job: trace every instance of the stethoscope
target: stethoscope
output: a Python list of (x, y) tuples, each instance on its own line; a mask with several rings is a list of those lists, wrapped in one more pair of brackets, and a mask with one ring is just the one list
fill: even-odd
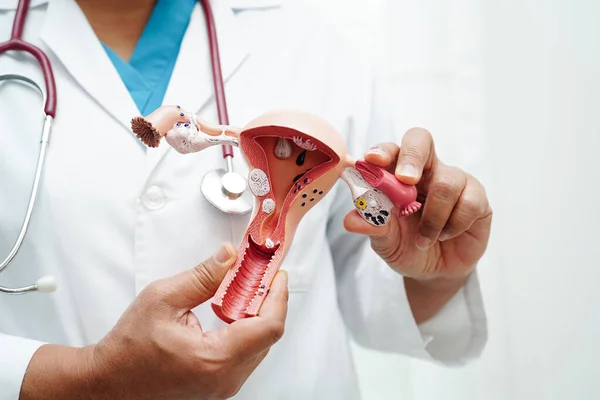
[[(41, 68), (45, 83), (45, 93), (39, 85), (29, 78), (15, 74), (0, 75), (0, 81), (16, 81), (34, 88), (41, 94), (44, 100), (44, 123), (42, 129), (41, 142), (35, 175), (25, 217), (16, 241), (5, 260), (0, 263), (0, 273), (4, 271), (11, 263), (19, 251), (26, 235), (35, 205), (44, 166), (53, 121), (56, 114), (57, 95), (53, 71), (49, 58), (41, 49), (23, 40), (22, 35), (31, 0), (19, 0), (15, 15), (10, 40), (0, 44), (0, 55), (8, 51), (22, 51), (35, 57)], [(247, 189), (246, 178), (233, 170), (233, 146), (223, 145), (222, 151), (226, 164), (226, 169), (213, 170), (206, 174), (201, 183), (201, 190), (206, 199), (214, 206), (225, 213), (234, 214), (245, 214), (253, 209), (253, 197)], [(215, 24), (209, 0), (200, 0), (204, 11), (208, 33), (215, 94), (219, 123), (225, 126), (229, 124)], [(39, 279), (33, 284), (17, 288), (0, 286), (0, 293), (11, 294), (23, 294), (33, 292), (53, 292), (58, 287), (53, 276), (46, 276)]]
[[(247, 186), (246, 178), (233, 170), (233, 147), (229, 144), (224, 144), (222, 148), (223, 156), (226, 162), (226, 170), (219, 169), (208, 172), (202, 180), (201, 189), (204, 196), (213, 206), (228, 214), (245, 214), (252, 210), (254, 199), (250, 191), (246, 190)], [(215, 97), (219, 121), (220, 125), (225, 126), (229, 125), (229, 121), (223, 80), (220, 62), (220, 57), (215, 25), (209, 0), (201, 0), (205, 16), (208, 33)]]

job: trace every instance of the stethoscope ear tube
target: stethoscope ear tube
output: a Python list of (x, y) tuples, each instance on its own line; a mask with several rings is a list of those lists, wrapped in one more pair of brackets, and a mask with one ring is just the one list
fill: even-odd
[[(32, 86), (42, 94), (45, 118), (42, 132), (41, 143), (37, 166), (27, 211), (20, 232), (14, 245), (5, 260), (0, 263), (0, 273), (8, 267), (21, 247), (27, 231), (37, 196), (45, 159), (47, 147), (50, 137), (52, 122), (56, 114), (57, 96), (55, 81), (51, 63), (47, 55), (42, 50), (30, 43), (25, 42), (22, 38), (27, 15), (29, 10), (30, 0), (19, 0), (15, 14), (10, 39), (0, 45), (0, 54), (10, 51), (19, 51), (28, 53), (35, 57), (39, 64), (44, 77), (46, 93), (34, 81), (24, 76), (13, 74), (0, 75), (0, 81), (17, 81)], [(15, 294), (21, 294), (35, 291), (50, 292), (56, 290), (56, 283), (53, 277), (43, 277), (33, 285), (17, 288), (9, 288), (0, 286), (0, 293)]]
[[(53, 117), (46, 114), (42, 130), (40, 148), (36, 170), (29, 201), (24, 219), (16, 241), (8, 255), (0, 264), (0, 273), (8, 267), (20, 249), (26, 235), (36, 202), (45, 161), (52, 125)], [(13, 294), (22, 294), (35, 291), (46, 292), (53, 292), (56, 288), (56, 283), (53, 277), (44, 277), (37, 281), (35, 284), (18, 288), (9, 288), (0, 286), (0, 293)], [(32, 80), (24, 76), (11, 74), (5, 75), (0, 75), (0, 81), (16, 81), (24, 83), (31, 86), (39, 91), (45, 99), (43, 90)]]
[(10, 51), (19, 51), (28, 53), (35, 57), (39, 64), (44, 77), (46, 92), (46, 96), (44, 100), (44, 110), (45, 114), (55, 118), (57, 103), (57, 94), (55, 81), (52, 66), (48, 57), (44, 51), (34, 45), (23, 40), (22, 36), (24, 29), (27, 15), (29, 11), (30, 0), (19, 0), (13, 21), (11, 36), (9, 40), (0, 44), (0, 54)]

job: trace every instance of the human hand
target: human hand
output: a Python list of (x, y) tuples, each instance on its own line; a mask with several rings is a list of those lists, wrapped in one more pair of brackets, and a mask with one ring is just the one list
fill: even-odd
[(363, 220), (354, 209), (344, 219), (345, 228), (349, 231), (370, 236), (372, 248), (395, 270), (406, 277), (425, 282), (465, 280), (485, 252), (490, 235), (492, 211), (484, 188), (474, 177), (457, 168), (445, 165), (437, 158), (431, 133), (423, 129), (417, 128), (408, 131), (403, 137), (401, 147), (394, 143), (382, 143), (367, 153), (365, 159), (370, 163), (386, 168), (405, 184), (416, 185), (420, 201), (426, 199), (420, 211), (407, 217), (399, 217), (397, 213), (385, 227), (376, 227)]
[[(96, 346), (89, 346), (74, 354), (76, 364), (72, 369), (85, 380), (85, 385), (77, 384), (77, 392), (67, 392), (60, 378), (45, 378), (47, 390), (33, 392), (21, 398), (52, 398), (135, 399), (225, 399), (233, 396), (268, 353), (270, 347), (282, 337), (287, 310), (287, 278), (284, 272), (278, 273), (258, 316), (237, 321), (213, 331), (203, 331), (200, 322), (191, 310), (212, 297), (230, 266), (236, 261), (236, 249), (228, 243), (210, 259), (189, 270), (172, 277), (156, 281), (145, 288), (124, 313), (113, 329)], [(43, 387), (44, 377), (38, 373), (48, 372), (48, 365), (34, 356), (32, 371), (26, 372), (33, 381), (23, 383), (33, 390)], [(45, 360), (56, 360), (59, 349), (48, 349)], [(68, 361), (61, 360), (62, 366)]]

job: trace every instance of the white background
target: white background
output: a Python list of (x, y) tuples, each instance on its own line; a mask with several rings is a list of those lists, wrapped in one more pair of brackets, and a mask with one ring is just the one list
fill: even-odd
[(323, 10), (362, 53), (383, 69), (397, 112), (398, 140), (405, 129), (417, 125), (431, 129), (441, 158), (474, 174), (486, 185), (495, 213), (490, 248), (480, 266), (480, 277), (489, 320), (490, 338), (482, 358), (462, 369), (448, 369), (398, 356), (378, 354), (356, 347), (356, 363), (365, 400), (399, 399), (414, 400), (591, 400), (600, 398), (600, 216), (600, 168), (597, 161), (600, 148), (600, 2), (596, 0), (453, 0), (304, 0)]

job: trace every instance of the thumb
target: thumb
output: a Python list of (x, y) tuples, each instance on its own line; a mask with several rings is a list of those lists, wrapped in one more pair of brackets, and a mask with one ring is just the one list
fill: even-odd
[[(392, 258), (399, 246), (402, 238), (400, 224), (397, 218), (391, 218), (388, 224), (384, 226), (374, 226), (363, 219), (356, 210), (352, 210), (345, 217), (343, 223), (346, 230), (353, 233), (370, 236), (371, 248), (384, 259), (388, 263), (392, 261)], [(395, 208), (393, 212), (398, 212)]]
[(213, 255), (212, 257), (200, 263), (192, 269), (185, 271), (167, 279), (168, 293), (165, 293), (165, 302), (175, 308), (185, 309), (189, 310), (210, 299), (215, 293), (226, 274), (228, 270), (234, 263), (237, 257), (237, 249), (230, 243), (224, 243)]
[(369, 236), (373, 239), (378, 238), (388, 238), (393, 227), (396, 218), (390, 218), (390, 222), (383, 226), (375, 226), (367, 222), (361, 217), (356, 209), (352, 209), (344, 218), (343, 223), (346, 230), (350, 232)]

